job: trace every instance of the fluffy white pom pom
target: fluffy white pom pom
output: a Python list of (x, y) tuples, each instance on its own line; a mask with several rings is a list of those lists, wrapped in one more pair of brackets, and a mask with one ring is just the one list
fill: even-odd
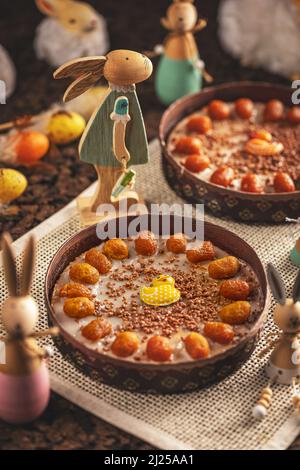
[(219, 16), (219, 32), (221, 41), (225, 49), (235, 57), (240, 59), (243, 65), (263, 67), (267, 70), (289, 77), (300, 70), (300, 11), (292, 0), (222, 0)]
[(68, 61), (81, 56), (100, 56), (105, 54), (109, 48), (109, 43), (105, 20), (101, 15), (97, 15), (97, 25), (94, 30), (86, 33), (79, 33), (68, 30), (61, 25), (55, 18), (47, 18), (43, 20), (36, 30), (36, 35), (34, 45), (35, 50), (38, 58), (46, 61), (52, 66), (57, 67)]
[(267, 409), (264, 406), (260, 405), (255, 405), (252, 411), (252, 416), (257, 420), (261, 420), (266, 417), (267, 413)]

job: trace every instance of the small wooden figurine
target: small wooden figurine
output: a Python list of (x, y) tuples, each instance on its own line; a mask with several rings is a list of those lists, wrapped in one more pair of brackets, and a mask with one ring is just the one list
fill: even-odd
[[(300, 237), (299, 237), (291, 251), (290, 256), (290, 258), (293, 264), (298, 267), (300, 268)], [(286, 221), (289, 222), (300, 224), (300, 218), (296, 219), (291, 219), (287, 218)]]
[(293, 264), (300, 268), (300, 237), (299, 237), (295, 244), (295, 245), (291, 251), (290, 257)]
[(42, 332), (33, 333), (38, 320), (38, 306), (34, 299), (29, 295), (35, 263), (35, 241), (33, 237), (29, 239), (24, 253), (22, 271), (18, 277), (14, 250), (11, 244), (11, 239), (9, 235), (5, 234), (2, 241), (4, 269), (10, 296), (6, 300), (2, 307), (2, 323), (7, 333), (6, 337), (0, 338), (1, 342), (5, 344), (5, 353), (1, 355), (0, 372), (0, 418), (11, 423), (19, 423), (32, 421), (42, 413), (48, 404), (50, 389), (48, 371), (45, 360), (51, 353), (50, 348), (42, 349), (37, 345), (35, 338), (58, 334), (57, 328), (52, 328)]
[(93, 7), (86, 3), (75, 0), (35, 0), (37, 6), (41, 12), (45, 14), (49, 18), (44, 19), (38, 27), (34, 45), (38, 59), (46, 60), (51, 65), (56, 67), (67, 61), (82, 55), (101, 55), (107, 52), (109, 48), (109, 42), (106, 24), (103, 16), (99, 15)]
[(5, 49), (0, 45), (0, 79), (1, 83), (0, 90), (0, 104), (5, 104), (6, 98), (10, 96), (14, 91), (16, 83), (16, 72), (15, 67), (9, 55)]
[(162, 26), (169, 31), (163, 46), (156, 46), (154, 52), (157, 55), (162, 54), (157, 70), (155, 84), (158, 97), (165, 105), (169, 105), (177, 99), (189, 94), (197, 92), (201, 89), (203, 74), (206, 81), (211, 82), (212, 78), (205, 70), (204, 64), (200, 57), (196, 42), (194, 38), (195, 33), (202, 30), (207, 24), (204, 19), (198, 20), (198, 14), (192, 0), (173, 0), (173, 2), (167, 11), (166, 17), (161, 19)]
[(125, 50), (117, 50), (111, 52), (104, 57), (86, 57), (71, 61), (61, 66), (54, 74), (55, 79), (72, 77), (74, 81), (65, 92), (64, 101), (69, 101), (85, 92), (103, 76), (109, 83), (108, 93), (90, 120), (82, 136), (79, 146), (80, 159), (95, 166), (98, 177), (98, 185), (93, 199), (79, 200), (79, 207), (83, 215), (82, 219), (85, 224), (94, 223), (97, 219), (96, 211), (100, 204), (117, 204), (117, 199), (121, 198), (120, 193), (128, 200), (128, 206), (139, 201), (138, 195), (132, 190), (135, 174), (132, 170), (128, 170), (127, 166), (143, 164), (148, 162), (148, 144), (141, 110), (135, 89), (135, 85), (149, 78), (152, 72), (152, 63), (145, 55), (136, 52)]
[(300, 411), (300, 393), (297, 393), (296, 384), (300, 382), (300, 272), (298, 275), (294, 285), (292, 297), (287, 299), (284, 285), (280, 275), (273, 265), (268, 264), (268, 278), (270, 287), (274, 297), (278, 303), (273, 314), (274, 322), (282, 332), (280, 336), (273, 339), (266, 349), (262, 351), (261, 356), (273, 349), (265, 369), (266, 373), (269, 378), (269, 384), (263, 389), (259, 400), (253, 409), (253, 416), (257, 419), (261, 419), (265, 417), (272, 401), (272, 384), (277, 383), (292, 386), (293, 390), (292, 400), (296, 410)]

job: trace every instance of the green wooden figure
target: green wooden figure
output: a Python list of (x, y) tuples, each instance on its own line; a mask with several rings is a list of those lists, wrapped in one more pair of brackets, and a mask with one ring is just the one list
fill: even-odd
[[(290, 253), (290, 258), (293, 264), (298, 267), (300, 268), (300, 237), (299, 237), (296, 242)], [(300, 224), (300, 217), (297, 219), (293, 219), (287, 218), (286, 221), (289, 222)]]
[(202, 87), (203, 75), (206, 81), (211, 82), (213, 78), (206, 72), (204, 63), (200, 58), (196, 42), (193, 35), (204, 28), (207, 24), (204, 19), (198, 20), (198, 14), (196, 8), (193, 4), (193, 0), (174, 0), (167, 11), (166, 17), (161, 19), (162, 26), (170, 32), (164, 42), (164, 46), (157, 46), (154, 50), (154, 55), (161, 55), (156, 74), (155, 81), (156, 92), (159, 98), (165, 105), (169, 105), (176, 100), (186, 95), (198, 92)]
[(102, 57), (85, 57), (70, 61), (58, 68), (54, 74), (54, 78), (74, 78), (73, 82), (65, 92), (64, 101), (70, 101), (86, 91), (103, 77), (108, 81), (109, 85), (107, 94), (91, 118), (80, 141), (79, 148), (80, 159), (95, 166), (98, 176), (98, 186), (95, 194), (91, 202), (91, 211), (96, 212), (99, 205), (114, 202), (113, 191), (116, 195), (116, 186), (122, 176), (132, 181), (128, 174), (127, 166), (136, 165), (147, 163), (149, 159), (147, 138), (142, 113), (134, 86), (150, 77), (153, 69), (151, 61), (142, 54), (127, 50), (115, 50)]

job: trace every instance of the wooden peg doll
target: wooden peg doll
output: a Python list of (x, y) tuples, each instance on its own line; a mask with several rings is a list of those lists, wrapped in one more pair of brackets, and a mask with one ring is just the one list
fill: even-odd
[(80, 159), (95, 166), (98, 176), (98, 184), (96, 192), (90, 203), (90, 211), (95, 214), (99, 205), (113, 202), (112, 194), (121, 176), (126, 174), (127, 166), (143, 164), (148, 162), (148, 146), (143, 117), (135, 89), (135, 85), (149, 78), (153, 70), (151, 61), (142, 54), (127, 50), (115, 50), (102, 57), (86, 57), (68, 62), (60, 67), (54, 74), (54, 79), (71, 78), (75, 80), (65, 92), (64, 101), (68, 101), (82, 94), (103, 77), (109, 82), (108, 93), (90, 120), (82, 137), (79, 146)]
[[(300, 237), (299, 237), (296, 242), (290, 253), (290, 258), (293, 264), (298, 267), (300, 268)], [(296, 219), (291, 219), (287, 218), (286, 221), (289, 222), (300, 224), (300, 218)]]
[(202, 88), (202, 75), (207, 81), (212, 82), (212, 77), (205, 71), (205, 67), (203, 62), (200, 58), (196, 42), (194, 38), (195, 33), (202, 30), (207, 24), (204, 19), (198, 20), (198, 14), (192, 0), (173, 0), (173, 2), (167, 11), (166, 17), (161, 19), (162, 26), (169, 31), (168, 35), (161, 50), (156, 48), (157, 54), (162, 53), (162, 55), (157, 70), (155, 84), (158, 97), (165, 105), (169, 105), (177, 99), (189, 94), (197, 92)]
[(18, 276), (13, 247), (11, 245), (11, 237), (7, 233), (2, 238), (3, 262), (9, 295), (2, 307), (2, 323), (8, 335), (0, 339), (4, 347), (5, 353), (1, 355), (0, 372), (0, 418), (10, 423), (19, 423), (32, 421), (42, 413), (48, 404), (50, 392), (49, 376), (45, 360), (51, 353), (49, 348), (41, 349), (37, 344), (35, 338), (45, 336), (58, 334), (57, 328), (52, 328), (42, 332), (33, 333), (38, 320), (38, 305), (30, 295), (30, 289), (32, 281), (35, 262), (35, 241), (33, 237), (29, 239), (24, 253), (22, 271)]
[(267, 412), (272, 400), (272, 391), (271, 386), (275, 383), (293, 386), (293, 404), (297, 410), (300, 402), (300, 396), (296, 392), (296, 385), (300, 380), (300, 271), (296, 279), (293, 290), (292, 298), (286, 298), (285, 288), (282, 279), (280, 275), (273, 265), (268, 264), (268, 278), (270, 287), (274, 297), (278, 303), (273, 314), (274, 321), (281, 332), (280, 337), (273, 340), (263, 353), (272, 350), (271, 354), (267, 363), (265, 370), (269, 380), (268, 386), (263, 389), (260, 399), (253, 409), (253, 416), (257, 419), (261, 419), (266, 416)]
[(295, 245), (291, 251), (290, 257), (293, 264), (300, 268), (300, 237), (299, 237), (295, 244)]

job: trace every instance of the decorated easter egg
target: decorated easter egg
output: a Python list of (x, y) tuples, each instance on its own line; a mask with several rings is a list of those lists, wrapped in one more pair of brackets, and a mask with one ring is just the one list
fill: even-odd
[(77, 97), (69, 102), (65, 103), (65, 108), (67, 111), (79, 113), (87, 122), (92, 115), (95, 110), (104, 100), (107, 95), (108, 90), (109, 90), (107, 86), (95, 86), (86, 91), (84, 94)]
[(67, 144), (75, 140), (81, 136), (85, 128), (86, 123), (83, 117), (79, 114), (75, 112), (60, 111), (54, 114), (53, 114), (48, 125), (48, 130), (50, 139), (57, 145), (62, 145)]
[(33, 164), (45, 156), (49, 148), (49, 141), (48, 137), (44, 134), (40, 132), (36, 131), (25, 131), (20, 134), (20, 137), (16, 149), (17, 158), (19, 162), (25, 164)]
[(27, 180), (23, 174), (13, 169), (9, 169), (3, 168), (5, 169), (0, 169), (0, 204), (6, 204), (12, 201), (20, 196), (25, 190), (27, 186)]

